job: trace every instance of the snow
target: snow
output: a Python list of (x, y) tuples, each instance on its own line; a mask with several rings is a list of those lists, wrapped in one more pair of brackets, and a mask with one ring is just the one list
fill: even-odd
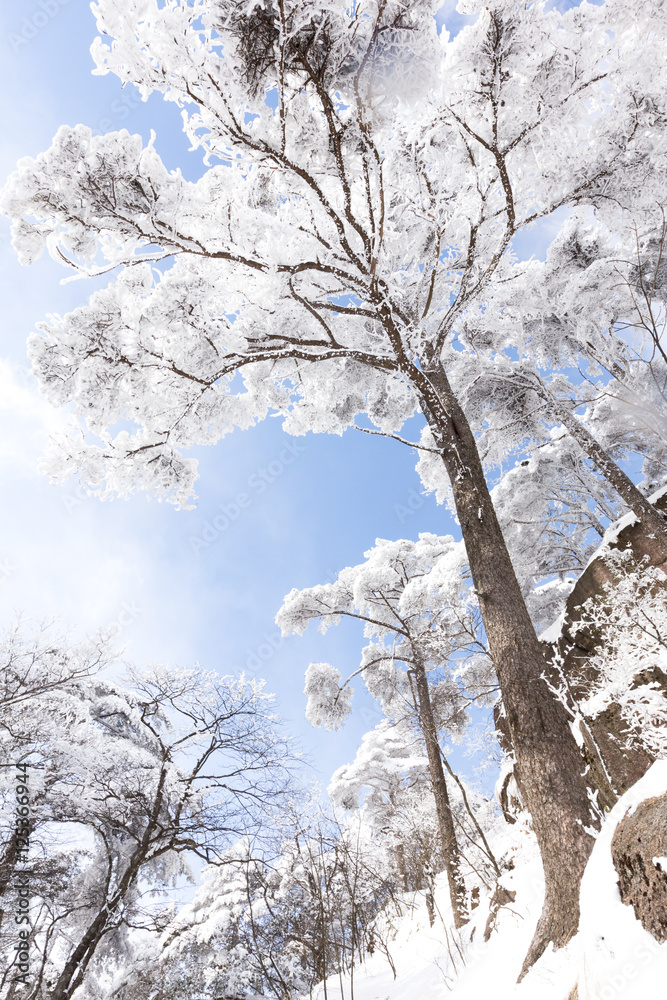
[[(580, 931), (565, 948), (555, 952), (551, 947), (518, 985), (517, 979), (541, 909), (543, 893), (541, 865), (534, 837), (526, 825), (499, 828), (493, 850), (514, 861), (514, 869), (504, 872), (500, 884), (517, 895), (514, 901), (500, 908), (495, 929), (486, 943), (483, 938), (489, 910), (488, 899), (482, 900), (466, 926), (457, 933), (451, 930), (445, 877), (439, 875), (436, 890), (436, 921), (430, 928), (422, 892), (405, 896), (406, 910), (396, 923), (394, 939), (388, 945), (396, 970), (396, 979), (386, 958), (377, 951), (355, 970), (353, 983), (349, 977), (332, 977), (313, 991), (312, 1000), (442, 1000), (477, 1000), (491, 994), (495, 1000), (568, 1000), (576, 984), (580, 1000), (648, 1000), (664, 996), (667, 979), (667, 944), (661, 945), (639, 924), (631, 907), (622, 904), (609, 848), (618, 823), (646, 798), (667, 793), (667, 761), (658, 761), (609, 813), (598, 836), (582, 882)], [(666, 858), (655, 858), (654, 862), (667, 865)]]
[(542, 642), (549, 643), (556, 642), (560, 637), (565, 618), (565, 612), (563, 612), (549, 627), (539, 634), (539, 640)]
[(648, 497), (650, 502), (655, 505), (663, 496), (667, 495), (667, 483), (660, 488)]
[(637, 921), (632, 909), (621, 902), (610, 850), (613, 834), (622, 819), (633, 812), (642, 800), (667, 793), (667, 760), (655, 762), (645, 776), (623, 796), (609, 814), (598, 838), (584, 875), (581, 892), (581, 921), (576, 943), (579, 949), (581, 974), (579, 989), (580, 1000), (605, 1000), (612, 997), (624, 1000), (643, 1000), (664, 995), (667, 972), (667, 946), (659, 944)]
[[(541, 907), (543, 892), (543, 882), (538, 851), (532, 834), (527, 827), (518, 824), (512, 828), (503, 827), (506, 852), (517, 859), (515, 869), (504, 874), (501, 880), (504, 887), (516, 893), (516, 902), (500, 908), (496, 930), (486, 943), (483, 938), (488, 914), (488, 902), (483, 901), (473, 913), (472, 920), (460, 932), (453, 932), (448, 917), (447, 888), (444, 876), (439, 877), (436, 893), (436, 921), (430, 928), (424, 899), (415, 899), (415, 910), (406, 914), (398, 925), (395, 939), (389, 946), (397, 974), (395, 981), (389, 963), (381, 954), (374, 954), (355, 974), (352, 995), (348, 976), (340, 982), (334, 977), (327, 981), (326, 1000), (414, 1000), (415, 995), (424, 1000), (436, 1000), (447, 997), (457, 1000), (478, 1000), (487, 994), (491, 983), (495, 1000), (564, 1000), (573, 986), (576, 972), (563, 954), (546, 954), (520, 985), (516, 983)], [(313, 993), (313, 1000), (325, 1000), (323, 986)]]
[[(610, 547), (616, 543), (621, 532), (627, 527), (636, 523), (640, 520), (633, 511), (629, 511), (624, 515), (610, 525), (605, 532), (600, 546), (592, 555), (587, 564), (586, 568)], [(667, 494), (667, 484), (652, 494), (647, 498), (651, 504), (655, 505), (660, 498)]]

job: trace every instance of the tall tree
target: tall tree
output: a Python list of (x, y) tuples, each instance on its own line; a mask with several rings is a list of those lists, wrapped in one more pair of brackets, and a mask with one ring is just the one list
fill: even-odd
[(439, 667), (446, 667), (454, 655), (477, 654), (477, 660), (487, 660), (484, 695), (496, 690), (480, 630), (478, 604), (464, 578), (465, 550), (451, 538), (422, 534), (417, 542), (379, 540), (361, 565), (340, 571), (336, 582), (289, 593), (276, 619), (285, 634), (292, 630), (302, 633), (312, 619), (318, 621), (322, 632), (345, 616), (364, 622), (364, 635), (371, 640), (362, 651), (360, 667), (343, 682), (339, 672), (326, 664), (311, 664), (306, 674), (307, 716), (314, 725), (339, 726), (350, 706), (350, 679), (361, 673), (370, 692), (379, 700), (388, 719), (417, 719), (426, 754), (437, 816), (455, 926), (460, 927), (467, 918), (466, 890), (461, 871), (461, 860), (438, 735), (442, 727), (459, 736), (467, 724), (467, 700), (451, 672), (431, 686), (428, 673)]
[(667, 522), (617, 461), (635, 452), (649, 456), (654, 467), (662, 461), (664, 480), (667, 418), (667, 359), (661, 347), (661, 256), (665, 230), (661, 215), (657, 234), (653, 219), (645, 227), (645, 252), (634, 227), (629, 234), (638, 246), (627, 245), (627, 233), (613, 235), (601, 225), (586, 225), (586, 215), (581, 211), (568, 218), (548, 250), (546, 260), (516, 264), (506, 286), (492, 295), (483, 314), (473, 318), (459, 337), (466, 348), (457, 360), (460, 369), (455, 379), (470, 420), (481, 433), (485, 455), (506, 458), (510, 441), (518, 452), (549, 439), (554, 423), (563, 425), (588, 460), (645, 528), (647, 552), (656, 563), (667, 562)]
[[(141, 488), (187, 503), (195, 477), (195, 463), (180, 451), (279, 411), (289, 432), (342, 431), (364, 412), (380, 431), (395, 433), (417, 409), (425, 416), (448, 475), (505, 707), (523, 790), (542, 852), (548, 890), (528, 963), (552, 941), (561, 946), (578, 926), (578, 884), (591, 847), (591, 813), (578, 750), (561, 707), (542, 681), (543, 657), (491, 502), (476, 442), (448, 373), (458, 327), (505, 275), (512, 241), (519, 232), (563, 206), (586, 203), (612, 212), (664, 176), (661, 57), (666, 18), (662, 2), (586, 4), (560, 15), (543, 3), (465, 2), (478, 19), (453, 39), (435, 35), (436, 0), (344, 2), (266, 0), (250, 6), (240, 0), (102, 0), (93, 6), (101, 35), (92, 48), (99, 72), (113, 72), (147, 96), (155, 90), (181, 106), (186, 135), (211, 165), (196, 184), (166, 170), (153, 146), (123, 132), (94, 137), (86, 127), (61, 128), (47, 154), (22, 162), (3, 195), (4, 210), (15, 219), (15, 244), (24, 263), (36, 259), (45, 247), (67, 266), (92, 275), (123, 268), (116, 281), (75, 312), (42, 328), (30, 347), (35, 369), (48, 397), (59, 405), (72, 400), (101, 446), (84, 434), (65, 443), (53, 470), (60, 476), (78, 468), (97, 493), (124, 493)], [(121, 418), (135, 423), (136, 433), (110, 429)]]

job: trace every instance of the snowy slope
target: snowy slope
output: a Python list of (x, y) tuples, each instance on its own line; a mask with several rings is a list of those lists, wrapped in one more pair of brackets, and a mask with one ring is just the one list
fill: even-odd
[(480, 1000), (489, 996), (496, 1000), (568, 1000), (577, 985), (577, 1000), (657, 1000), (667, 997), (667, 944), (660, 946), (635, 918), (632, 909), (621, 903), (610, 853), (611, 838), (619, 821), (643, 799), (667, 792), (667, 761), (659, 761), (619, 802), (606, 819), (589, 862), (582, 885), (580, 931), (567, 947), (555, 952), (550, 948), (520, 984), (516, 981), (540, 911), (543, 887), (539, 857), (532, 833), (524, 826), (505, 827), (493, 846), (504, 857), (514, 860), (514, 869), (503, 874), (502, 884), (517, 895), (515, 901), (501, 908), (488, 943), (483, 938), (489, 911), (488, 899), (481, 902), (468, 926), (452, 934), (445, 877), (439, 877), (436, 899), (438, 914), (434, 925), (430, 928), (423, 894), (407, 896), (404, 914), (395, 920), (395, 932), (389, 948), (396, 971), (396, 978), (386, 958), (377, 952), (350, 976), (330, 979), (313, 991), (313, 1000)]

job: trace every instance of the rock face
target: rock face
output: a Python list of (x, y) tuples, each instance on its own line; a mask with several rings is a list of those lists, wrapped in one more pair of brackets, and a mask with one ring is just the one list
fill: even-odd
[(636, 917), (653, 937), (660, 942), (667, 941), (667, 796), (660, 796), (643, 801), (633, 814), (621, 821), (614, 834), (611, 847), (613, 863), (618, 874), (622, 903), (632, 906)]
[[(597, 680), (597, 674), (591, 659), (599, 650), (602, 639), (582, 625), (583, 605), (587, 599), (602, 595), (607, 584), (613, 582), (613, 577), (603, 553), (609, 549), (630, 550), (638, 561), (647, 556), (651, 565), (659, 567), (667, 574), (667, 563), (663, 562), (653, 539), (642, 527), (641, 523), (631, 523), (622, 528), (589, 564), (579, 578), (567, 600), (561, 632), (557, 642), (545, 644), (547, 662), (552, 671), (551, 682), (560, 685), (561, 679), (554, 663), (557, 659), (567, 684), (573, 710), (584, 700)], [(590, 784), (596, 790), (598, 803), (606, 811), (610, 810), (620, 796), (644, 775), (655, 759), (641, 744), (641, 735), (631, 732), (617, 704), (612, 704), (595, 718), (587, 718), (580, 732), (582, 754), (587, 765)], [(511, 754), (512, 749), (502, 704), (498, 703), (494, 711), (496, 730), (504, 753)], [(667, 698), (667, 676), (660, 671), (649, 679), (658, 683)], [(667, 492), (655, 501), (655, 508), (667, 515)], [(637, 686), (647, 681), (639, 675), (634, 679)], [(508, 799), (506, 813), (513, 811)], [(664, 594), (667, 601), (667, 581)]]
[[(586, 720), (588, 733), (582, 733), (584, 756), (590, 768), (591, 779), (598, 789), (600, 804), (606, 809), (611, 808), (618, 797), (643, 776), (655, 759), (635, 740), (621, 715), (620, 708), (612, 703), (601, 715)], [(588, 598), (600, 596), (607, 584), (613, 582), (613, 577), (602, 554), (590, 562), (568, 597), (561, 634), (551, 654), (558, 653), (574, 702), (582, 701), (597, 678), (590, 659), (600, 648), (601, 638), (581, 626), (582, 608)], [(633, 523), (621, 529), (608, 548), (631, 551), (638, 561), (647, 555), (651, 565), (659, 567), (667, 574), (667, 564), (662, 561), (652, 538), (643, 530), (641, 524)], [(667, 492), (654, 503), (658, 510), (667, 513)], [(667, 674), (655, 678), (667, 697)], [(642, 678), (637, 677), (636, 684), (642, 683)], [(667, 601), (667, 583), (664, 596)]]

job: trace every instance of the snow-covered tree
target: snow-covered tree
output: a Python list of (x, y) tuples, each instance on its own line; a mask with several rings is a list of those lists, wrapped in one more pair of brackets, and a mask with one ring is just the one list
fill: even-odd
[[(374, 837), (384, 838), (395, 853), (397, 867), (405, 890), (431, 888), (428, 883), (433, 874), (445, 867), (441, 854), (438, 820), (432, 796), (425, 793), (430, 781), (428, 760), (423, 753), (423, 742), (406, 719), (399, 721), (386, 719), (365, 735), (353, 761), (341, 767), (333, 774), (328, 791), (333, 804), (347, 810), (361, 809), (363, 821)], [(466, 883), (474, 891), (499, 874), (499, 867), (490, 847), (485, 832), (495, 819), (494, 808), (491, 803), (468, 787), (452, 772), (450, 802)]]
[[(39, 835), (42, 806), (62, 771), (62, 763), (57, 752), (45, 755), (43, 749), (54, 732), (54, 720), (45, 716), (44, 705), (47, 700), (60, 719), (69, 717), (77, 704), (80, 681), (93, 676), (108, 664), (110, 657), (108, 643), (101, 637), (76, 644), (58, 634), (52, 623), (44, 623), (31, 629), (27, 623), (18, 622), (1, 637), (0, 648), (0, 799), (2, 807), (2, 840), (0, 844), (0, 900), (9, 891), (27, 837)], [(41, 773), (30, 782), (30, 810), (23, 828), (16, 827), (13, 795), (17, 767), (35, 761), (36, 754), (43, 766)], [(5, 913), (0, 907), (0, 928)]]
[[(82, 665), (84, 653), (73, 649), (10, 635), (4, 651), (28, 686), (34, 673), (20, 669), (22, 662), (33, 664), (37, 675), (43, 653), (44, 683), (23, 697), (17, 687), (12, 703), (0, 710), (3, 758), (27, 768), (31, 851), (20, 872), (30, 872), (33, 898), (31, 937), (35, 960), (29, 999), (69, 1000), (72, 995), (103, 997), (110, 972), (141, 948), (141, 931), (159, 930), (165, 919), (166, 890), (190, 871), (188, 858), (207, 860), (223, 851), (233, 836), (254, 826), (280, 794), (285, 782), (286, 745), (276, 726), (269, 699), (259, 683), (192, 670), (156, 668), (132, 675), (128, 686), (99, 677), (77, 676), (64, 685), (62, 663)], [(3, 766), (3, 868), (17, 865), (12, 837), (14, 824), (13, 772)], [(12, 982), (12, 934), (6, 941), (5, 982)], [(47, 683), (53, 660), (60, 661), (59, 686)], [(15, 880), (4, 885), (6, 898), (16, 891)]]
[[(307, 716), (313, 724), (337, 728), (351, 707), (349, 681), (361, 673), (371, 694), (379, 701), (388, 719), (416, 718), (424, 741), (437, 813), (455, 923), (459, 925), (466, 919), (465, 888), (460, 872), (460, 858), (438, 736), (442, 727), (459, 739), (466, 727), (468, 701), (458, 679), (472, 660), (473, 697), (491, 701), (498, 686), (480, 630), (479, 610), (475, 596), (464, 574), (466, 559), (464, 546), (452, 538), (423, 533), (417, 542), (378, 540), (374, 548), (365, 553), (365, 563), (340, 571), (335, 582), (289, 593), (275, 620), (285, 635), (292, 631), (302, 633), (313, 619), (323, 632), (346, 616), (363, 622), (368, 644), (362, 649), (361, 664), (344, 682), (338, 670), (326, 664), (311, 664), (306, 674)], [(444, 675), (431, 686), (428, 674), (444, 667)]]
[(274, 850), (258, 853), (246, 839), (236, 844), (205, 871), (193, 900), (181, 909), (165, 929), (157, 969), (157, 979), (182, 980), (183, 968), (196, 969), (203, 985), (202, 996), (274, 995), (278, 1000), (307, 992), (320, 982), (336, 974), (351, 974), (367, 953), (382, 945), (377, 919), (380, 913), (385, 922), (401, 907), (396, 897), (395, 868), (383, 845), (375, 843), (357, 813), (344, 823), (324, 811), (321, 804), (301, 798), (277, 821)]
[[(468, 349), (457, 359), (461, 370), (454, 379), (468, 414), (479, 431), (478, 440), (487, 461), (499, 463), (512, 445), (517, 452), (548, 442), (555, 425), (563, 425), (581, 452), (620, 499), (659, 541), (663, 560), (667, 558), (667, 529), (664, 520), (617, 462), (635, 451), (651, 456), (653, 466), (665, 461), (667, 406), (667, 364), (661, 345), (661, 315), (664, 311), (656, 285), (660, 259), (652, 264), (643, 259), (641, 247), (635, 249), (603, 226), (586, 225), (587, 214), (579, 211), (566, 220), (543, 261), (517, 262), (504, 285), (489, 297), (484, 314), (472, 318), (459, 338)], [(629, 234), (639, 239), (635, 228)]]
[(4, 632), (0, 649), (1, 660), (0, 679), (0, 709), (6, 717), (9, 711), (50, 692), (55, 692), (73, 687), (75, 681), (94, 675), (108, 665), (110, 654), (108, 639), (100, 633), (97, 637), (78, 643), (68, 642), (66, 637), (58, 634), (52, 621), (30, 628), (27, 623), (20, 621)]
[(84, 424), (62, 447), (52, 470), (59, 478), (77, 469), (95, 492), (105, 494), (144, 489), (184, 504), (192, 493), (196, 464), (182, 452), (277, 412), (291, 433), (340, 432), (365, 413), (381, 432), (395, 433), (416, 410), (422, 412), (447, 471), (502, 695), (526, 803), (532, 815), (548, 879), (545, 908), (529, 958), (534, 961), (550, 941), (561, 946), (577, 926), (579, 877), (592, 846), (589, 803), (579, 755), (564, 713), (543, 682), (543, 657), (493, 507), (476, 443), (453, 381), (457, 335), (511, 270), (510, 244), (516, 235), (562, 206), (592, 206), (614, 227), (619, 211), (665, 187), (664, 49), (666, 21), (663, 0), (608, 0), (601, 6), (585, 3), (562, 14), (545, 3), (464, 0), (477, 19), (452, 39), (435, 29), (436, 2), (268, 0), (249, 5), (231, 0), (101, 0), (93, 6), (101, 36), (92, 46), (99, 73), (112, 72), (146, 96), (157, 91), (180, 106), (191, 146), (204, 153), (207, 170), (195, 183), (167, 170), (154, 147), (122, 131), (95, 137), (84, 126), (60, 129), (49, 152), (22, 162), (3, 193), (3, 210), (14, 218), (14, 242), (22, 260), (30, 264), (47, 247), (56, 259), (83, 275), (121, 270), (115, 281), (83, 307), (46, 325), (30, 345), (34, 366), (46, 395), (58, 406), (72, 401)]

